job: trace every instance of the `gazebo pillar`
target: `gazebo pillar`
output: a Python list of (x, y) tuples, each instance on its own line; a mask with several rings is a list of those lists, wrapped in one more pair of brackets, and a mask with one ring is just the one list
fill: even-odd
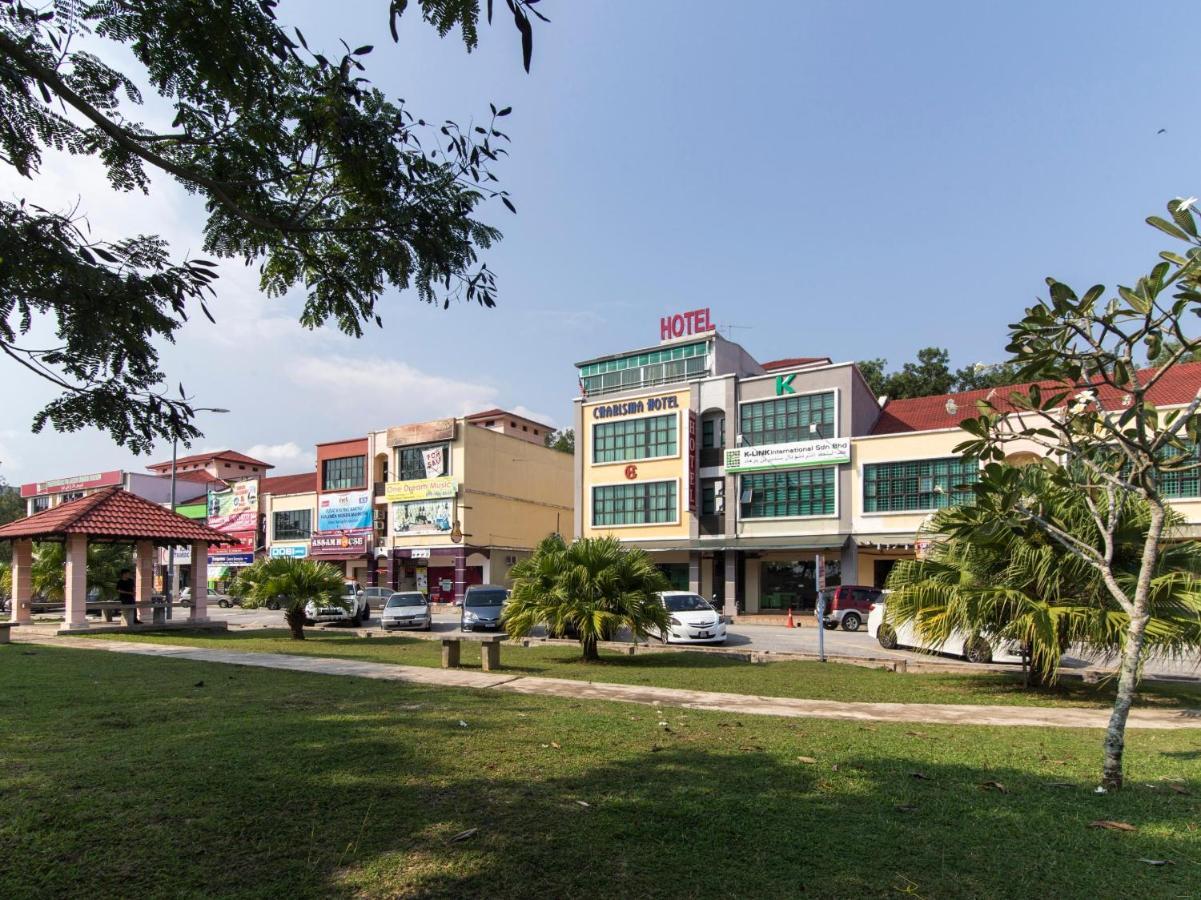
[(208, 556), (208, 544), (202, 541), (191, 543), (191, 598), (192, 602), (189, 612), (189, 622), (200, 623), (208, 621), (207, 608), (208, 584), (207, 578)]
[[(138, 541), (135, 545), (135, 604), (151, 604), (153, 592), (153, 569), (155, 550), (153, 541)], [(145, 615), (149, 612), (139, 608), (135, 618)], [(152, 615), (147, 621), (153, 621)]]
[(65, 541), (65, 608), (66, 620), (65, 624), (68, 629), (83, 629), (88, 627), (86, 608), (87, 586), (87, 552), (88, 542), (86, 534), (68, 534)]
[(32, 540), (15, 540), (13, 544), (11, 573), (12, 581), (11, 621), (22, 624), (29, 624), (32, 620)]

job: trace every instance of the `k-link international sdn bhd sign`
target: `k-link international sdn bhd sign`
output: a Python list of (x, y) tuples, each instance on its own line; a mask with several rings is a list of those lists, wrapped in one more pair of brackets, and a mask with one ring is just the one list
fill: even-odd
[(744, 472), (841, 464), (850, 462), (850, 438), (829, 438), (816, 440), (758, 446), (747, 446), (727, 449), (725, 453), (725, 467), (728, 472)]

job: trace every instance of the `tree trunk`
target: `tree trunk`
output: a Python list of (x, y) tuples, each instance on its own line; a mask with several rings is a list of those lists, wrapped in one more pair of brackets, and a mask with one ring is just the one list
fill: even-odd
[(298, 610), (287, 610), (285, 614), (286, 621), (291, 631), (291, 638), (294, 640), (304, 640), (304, 610), (302, 608)]
[(1130, 621), (1122, 654), (1116, 695), (1104, 742), (1104, 757), (1102, 779), (1102, 787), (1110, 791), (1121, 789), (1123, 782), (1123, 767), (1124, 735), (1128, 715), (1134, 699), (1144, 638), (1149, 615), (1144, 612)]
[(583, 658), (587, 661), (598, 661), (600, 659), (596, 637), (585, 637), (581, 639), (583, 651)]

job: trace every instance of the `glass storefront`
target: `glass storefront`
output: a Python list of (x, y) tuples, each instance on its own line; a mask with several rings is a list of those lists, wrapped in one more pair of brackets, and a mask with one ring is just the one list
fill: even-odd
[[(763, 561), (760, 565), (760, 610), (813, 609), (816, 603), (816, 567), (813, 559), (791, 561)], [(826, 586), (840, 585), (840, 560), (826, 557)]]

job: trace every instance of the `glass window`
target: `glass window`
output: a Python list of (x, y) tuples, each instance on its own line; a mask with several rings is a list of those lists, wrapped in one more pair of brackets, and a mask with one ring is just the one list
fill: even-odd
[(815, 394), (783, 397), (773, 400), (742, 404), (740, 416), (741, 435), (744, 446), (757, 446), (834, 437), (834, 391)]
[(724, 433), (724, 416), (713, 416), (701, 420), (701, 448), (706, 449), (721, 448), (725, 446)]
[[(685, 591), (689, 590), (689, 563), (662, 563), (655, 565), (667, 578), (673, 590), (680, 590)], [(667, 607), (670, 611), (686, 611), (682, 609), (673, 610), (672, 601), (676, 598), (664, 598)]]
[(448, 474), (450, 452), (449, 443), (397, 448), (398, 464), (398, 480), (406, 481), (437, 477)]
[(342, 490), (365, 487), (366, 481), (365, 477), (366, 457), (362, 455), (324, 460), (323, 465), (322, 490), (326, 491), (335, 490)]
[(674, 414), (619, 421), (599, 423), (593, 426), (593, 463), (600, 463), (630, 460), (636, 460), (676, 455), (678, 443), (678, 417)]
[(951, 457), (947, 458), (889, 463), (869, 464), (864, 467), (864, 507), (867, 512), (923, 511), (973, 503), (973, 495), (969, 487), (979, 479), (979, 467), (974, 461)]
[(652, 482), (597, 486), (593, 488), (592, 526), (632, 525), (636, 524), (669, 523), (677, 521), (677, 483), (673, 481)]
[(312, 512), (308, 509), (301, 510), (278, 511), (273, 514), (273, 536), (275, 540), (290, 540), (307, 539), (311, 537), (312, 529)]
[(717, 502), (719, 479), (706, 479), (701, 482), (701, 515), (716, 515), (718, 511), (717, 506)]
[(582, 366), (579, 370), (581, 388), (587, 397), (611, 391), (673, 382), (704, 374), (708, 371), (707, 361), (708, 343), (703, 341), (694, 344), (660, 349)]
[[(1160, 483), (1160, 490), (1163, 497), (1171, 499), (1190, 498), (1201, 496), (1201, 471), (1194, 469), (1180, 472), (1163, 472), (1159, 473)], [(1159, 455), (1166, 460), (1175, 460), (1182, 452), (1173, 448), (1167, 448)], [(1191, 458), (1186, 458), (1181, 464), (1194, 464), (1201, 460), (1201, 448), (1194, 447)]]
[(834, 515), (835, 511), (834, 498), (836, 467), (829, 466), (777, 472), (766, 472), (743, 475), (741, 479), (742, 514), (743, 518), (757, 518)]
[[(760, 609), (809, 609), (815, 607), (817, 594), (815, 562), (810, 559), (790, 562), (763, 561), (760, 566)], [(826, 584), (832, 586), (840, 584), (840, 560), (826, 555)]]

